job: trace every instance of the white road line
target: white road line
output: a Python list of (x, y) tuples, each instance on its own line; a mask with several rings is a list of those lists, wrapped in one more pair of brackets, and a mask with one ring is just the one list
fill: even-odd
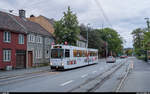
[(98, 71), (94, 71), (91, 73), (96, 73)]
[(64, 86), (74, 81), (72, 80), (66, 82), (62, 84), (60, 85), (63, 86)]
[(89, 75), (87, 74), (83, 75), (80, 77), (83, 78)]

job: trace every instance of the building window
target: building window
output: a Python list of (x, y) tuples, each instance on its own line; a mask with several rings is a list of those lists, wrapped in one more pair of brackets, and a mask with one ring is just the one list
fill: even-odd
[(4, 62), (8, 62), (11, 61), (11, 50), (3, 50), (3, 60)]
[(24, 35), (23, 34), (19, 34), (19, 44), (24, 44)]
[(28, 35), (28, 42), (35, 42), (35, 36), (33, 34), (29, 34), (31, 35)]
[(40, 49), (36, 50), (36, 58), (42, 58), (42, 51), (43, 50)]
[(51, 43), (51, 39), (49, 38), (45, 38), (45, 44), (50, 45)]
[(9, 32), (4, 32), (3, 39), (4, 37), (4, 42), (11, 42), (11, 33)]
[(40, 36), (36, 36), (36, 42), (38, 43), (42, 43), (42, 37)]
[(44, 57), (49, 58), (50, 54), (49, 55), (49, 50), (46, 50), (46, 55), (45, 53), (46, 56)]

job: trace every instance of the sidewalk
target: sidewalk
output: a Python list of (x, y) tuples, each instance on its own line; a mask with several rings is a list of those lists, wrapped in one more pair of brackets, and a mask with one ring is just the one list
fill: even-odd
[(14, 69), (16, 70), (6, 71), (0, 70), (0, 77), (3, 76), (7, 76), (16, 75), (20, 75), (28, 73), (31, 73), (43, 71), (50, 70), (50, 67), (49, 66), (46, 66), (42, 67), (31, 68), (25, 69)]

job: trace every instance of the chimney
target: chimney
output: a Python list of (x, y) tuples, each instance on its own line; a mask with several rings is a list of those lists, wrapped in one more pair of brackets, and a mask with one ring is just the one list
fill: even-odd
[(30, 15), (30, 19), (32, 17), (36, 17), (33, 15), (34, 14)]
[(26, 18), (25, 15), (25, 10), (21, 9), (20, 11), (19, 9), (19, 17), (22, 18)]

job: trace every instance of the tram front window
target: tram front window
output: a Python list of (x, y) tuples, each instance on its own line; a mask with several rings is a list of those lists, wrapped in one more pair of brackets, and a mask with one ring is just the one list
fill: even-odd
[(64, 49), (52, 49), (51, 52), (51, 58), (63, 58), (64, 56), (63, 52), (64, 54)]

